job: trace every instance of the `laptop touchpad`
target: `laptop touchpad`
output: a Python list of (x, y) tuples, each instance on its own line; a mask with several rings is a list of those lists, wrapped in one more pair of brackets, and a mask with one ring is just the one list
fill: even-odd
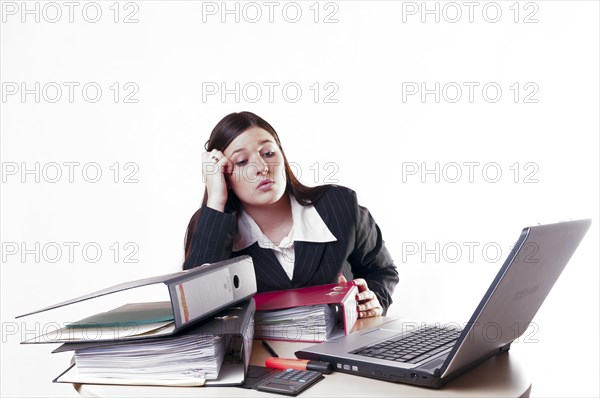
[(399, 332), (398, 330), (382, 329), (375, 329), (377, 330), (370, 331), (363, 334), (363, 336), (366, 336), (370, 338), (379, 339), (383, 339), (391, 337), (398, 334)]

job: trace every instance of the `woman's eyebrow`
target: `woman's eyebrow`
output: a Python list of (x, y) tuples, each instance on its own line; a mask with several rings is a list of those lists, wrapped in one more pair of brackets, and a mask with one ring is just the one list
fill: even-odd
[[(262, 145), (264, 145), (266, 143), (275, 143), (270, 139), (266, 139), (260, 142), (259, 141), (259, 146)], [(238, 152), (247, 150), (245, 149), (247, 148), (239, 148), (231, 153), (231, 156)]]

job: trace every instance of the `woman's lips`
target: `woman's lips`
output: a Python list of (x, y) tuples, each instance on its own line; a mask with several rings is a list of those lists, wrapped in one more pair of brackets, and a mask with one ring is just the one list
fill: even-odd
[(258, 190), (265, 191), (269, 190), (274, 185), (274, 181), (270, 180), (271, 179), (267, 179), (260, 182), (257, 188)]

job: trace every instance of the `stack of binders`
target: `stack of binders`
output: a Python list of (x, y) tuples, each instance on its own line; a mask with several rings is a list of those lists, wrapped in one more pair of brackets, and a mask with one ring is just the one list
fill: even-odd
[(45, 343), (65, 343), (53, 352), (73, 351), (74, 355), (71, 366), (57, 378), (54, 382), (109, 384), (186, 386), (213, 385), (238, 385), (243, 383), (250, 358), (254, 328), (255, 303), (251, 297), (256, 293), (256, 281), (251, 258), (246, 255), (236, 258), (195, 268), (191, 270), (125, 283), (26, 314), (22, 316), (48, 311), (113, 293), (151, 285), (165, 285), (168, 301), (132, 303), (74, 322), (66, 323), (61, 327), (36, 336), (23, 342), (24, 344)]
[(253, 318), (255, 307), (254, 299), (250, 298), (171, 336), (158, 338), (96, 343), (65, 343), (53, 352), (74, 351), (74, 364), (53, 381), (64, 383), (180, 386), (218, 386), (241, 385), (244, 381), (250, 358), (254, 331)]
[(354, 325), (358, 317), (356, 297), (358, 289), (352, 281), (339, 284), (333, 284), (270, 292), (256, 294), (255, 337), (259, 339), (304, 342), (320, 342), (334, 339), (349, 333)]

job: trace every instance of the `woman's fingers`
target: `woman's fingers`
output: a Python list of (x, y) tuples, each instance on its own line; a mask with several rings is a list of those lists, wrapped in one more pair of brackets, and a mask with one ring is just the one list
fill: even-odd
[(358, 306), (359, 311), (365, 311), (373, 309), (380, 307), (380, 305), (379, 301), (375, 298), (375, 299), (370, 300), (360, 304)]
[(219, 211), (223, 211), (227, 198), (228, 183), (225, 175), (233, 173), (233, 163), (222, 152), (215, 149), (209, 152), (202, 153), (202, 162), (203, 179), (206, 185), (208, 196), (207, 206), (211, 207)]
[(375, 298), (366, 302), (362, 303), (358, 305), (359, 314), (359, 318), (364, 318), (380, 316), (383, 314), (383, 310), (377, 298)]
[(353, 280), (354, 284), (358, 287), (359, 291), (359, 292), (363, 292), (367, 290), (368, 290), (368, 286), (366, 280), (365, 280), (361, 278), (358, 278)]
[(362, 318), (376, 317), (381, 316), (383, 312), (382, 308), (378, 308), (365, 311), (359, 312), (359, 317)]
[(218, 173), (212, 173), (214, 174), (232, 174), (234, 165), (232, 161), (228, 158), (220, 151), (216, 150), (213, 150), (209, 153), (207, 153), (205, 161), (209, 167), (214, 166), (210, 168)]
[(231, 174), (233, 170), (233, 163), (220, 151), (213, 149), (208, 155), (206, 160), (209, 166), (211, 162), (218, 166), (218, 170), (227, 174)]
[(383, 314), (383, 310), (379, 301), (377, 297), (374, 292), (370, 290), (366, 281), (362, 277), (354, 280), (355, 285), (359, 288), (359, 292), (356, 296), (356, 298), (358, 305), (359, 318), (364, 318), (381, 316)]
[(376, 297), (373, 291), (369, 290), (364, 291), (364, 292), (357, 294), (357, 299), (358, 301), (371, 300), (376, 299)]
[(221, 152), (217, 150), (217, 154), (213, 156), (219, 159), (218, 164), (221, 168), (221, 171), (225, 174), (232, 174), (233, 170), (233, 162), (228, 158)]

